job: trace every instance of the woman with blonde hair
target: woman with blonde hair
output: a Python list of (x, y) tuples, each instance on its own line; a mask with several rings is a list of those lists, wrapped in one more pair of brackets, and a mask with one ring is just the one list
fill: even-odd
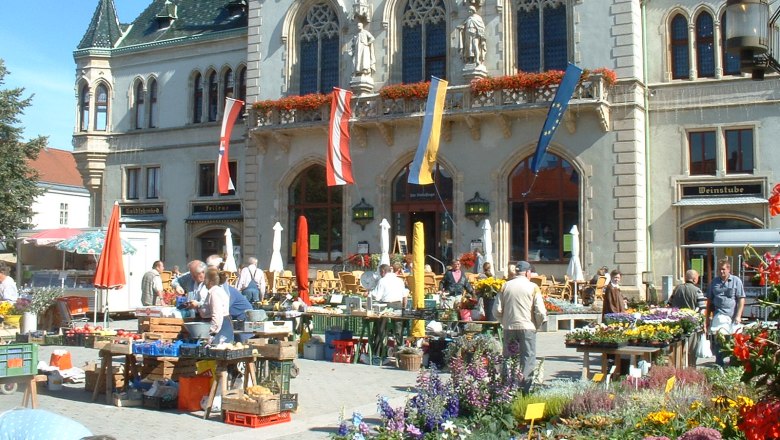
[(210, 325), (209, 333), (211, 337), (211, 343), (215, 345), (226, 342), (231, 343), (235, 340), (229, 310), (229, 294), (221, 287), (220, 272), (216, 267), (211, 267), (207, 269), (205, 276), (205, 284), (208, 291), (208, 295), (205, 302), (206, 312), (210, 317)]

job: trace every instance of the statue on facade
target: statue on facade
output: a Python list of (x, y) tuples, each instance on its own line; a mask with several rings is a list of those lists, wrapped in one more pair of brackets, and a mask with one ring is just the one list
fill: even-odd
[(364, 29), (364, 25), (361, 21), (357, 21), (357, 32), (351, 40), (350, 53), (353, 63), (353, 77), (357, 77), (365, 75), (371, 75), (376, 71), (374, 51), (373, 47), (374, 39), (373, 35), (368, 31)]
[(485, 59), (485, 54), (487, 50), (485, 27), (483, 20), (476, 12), (476, 8), (473, 5), (468, 7), (469, 15), (461, 26), (459, 26), (460, 40), (459, 51), (465, 64), (482, 65)]

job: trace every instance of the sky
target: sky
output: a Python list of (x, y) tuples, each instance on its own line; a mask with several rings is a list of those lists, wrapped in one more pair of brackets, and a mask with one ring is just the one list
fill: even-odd
[[(100, 0), (0, 0), (0, 59), (3, 59), (8, 72), (0, 89), (25, 88), (23, 97), (33, 96), (31, 105), (24, 110), (24, 114), (19, 116), (24, 131), (23, 140), (26, 141), (39, 135), (49, 136), (49, 148), (72, 150), (71, 141), (75, 123), (75, 66), (73, 52), (86, 31), (96, 8)], [(114, 0), (120, 23), (131, 23), (153, 0)]]

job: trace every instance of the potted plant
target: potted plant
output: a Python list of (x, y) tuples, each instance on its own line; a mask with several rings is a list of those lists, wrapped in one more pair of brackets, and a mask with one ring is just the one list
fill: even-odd
[(17, 310), (15, 303), (7, 301), (0, 301), (0, 314), (3, 318), (3, 324), (14, 327), (19, 328), (22, 311)]
[(17, 300), (16, 305), (16, 309), (23, 315), (22, 324), (20, 328), (20, 333), (25, 334), (37, 330), (38, 316), (46, 312), (57, 300), (62, 294), (61, 288), (46, 286), (42, 287), (33, 288)]
[(423, 353), (421, 349), (413, 346), (402, 346), (397, 352), (399, 368), (409, 371), (418, 371), (422, 364), (422, 355)]
[(493, 308), (496, 295), (502, 290), (506, 280), (489, 277), (476, 281), (473, 285), (474, 290), (482, 302), (485, 314), (485, 319), (488, 321), (496, 321), (495, 317), (493, 313)]

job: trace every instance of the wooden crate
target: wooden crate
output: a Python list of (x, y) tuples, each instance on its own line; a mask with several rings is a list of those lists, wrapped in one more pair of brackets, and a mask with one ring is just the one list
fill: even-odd
[(182, 376), (191, 376), (196, 374), (196, 360), (189, 358), (157, 357), (159, 358), (149, 357), (145, 357), (143, 365), (141, 368), (141, 374), (142, 378), (152, 380), (172, 379), (175, 380)]
[(172, 341), (178, 338), (179, 334), (178, 332), (173, 333), (173, 332), (169, 333), (165, 332), (144, 332), (142, 337), (146, 340), (155, 340)]
[(278, 343), (259, 345), (252, 345), (253, 348), (257, 349), (259, 356), (266, 359), (281, 360), (291, 360), (297, 358), (298, 350), (298, 341), (278, 341)]
[[(105, 380), (100, 380), (98, 384), (97, 378), (99, 373), (96, 371), (85, 371), (85, 391), (94, 391), (96, 384), (98, 389), (98, 393), (105, 393)], [(117, 372), (115, 367), (113, 382), (113, 389), (120, 389), (125, 386), (124, 373), (122, 372)]]
[(158, 340), (163, 339), (175, 339), (183, 329), (184, 320), (180, 318), (168, 318), (146, 317), (140, 317), (138, 320), (138, 324), (139, 332), (143, 332), (146, 339)]
[(245, 400), (243, 397), (243, 390), (231, 390), (222, 399), (222, 409), (225, 410), (258, 415), (265, 415), (276, 414), (280, 412), (280, 395), (268, 395), (257, 397), (252, 397), (252, 400)]

